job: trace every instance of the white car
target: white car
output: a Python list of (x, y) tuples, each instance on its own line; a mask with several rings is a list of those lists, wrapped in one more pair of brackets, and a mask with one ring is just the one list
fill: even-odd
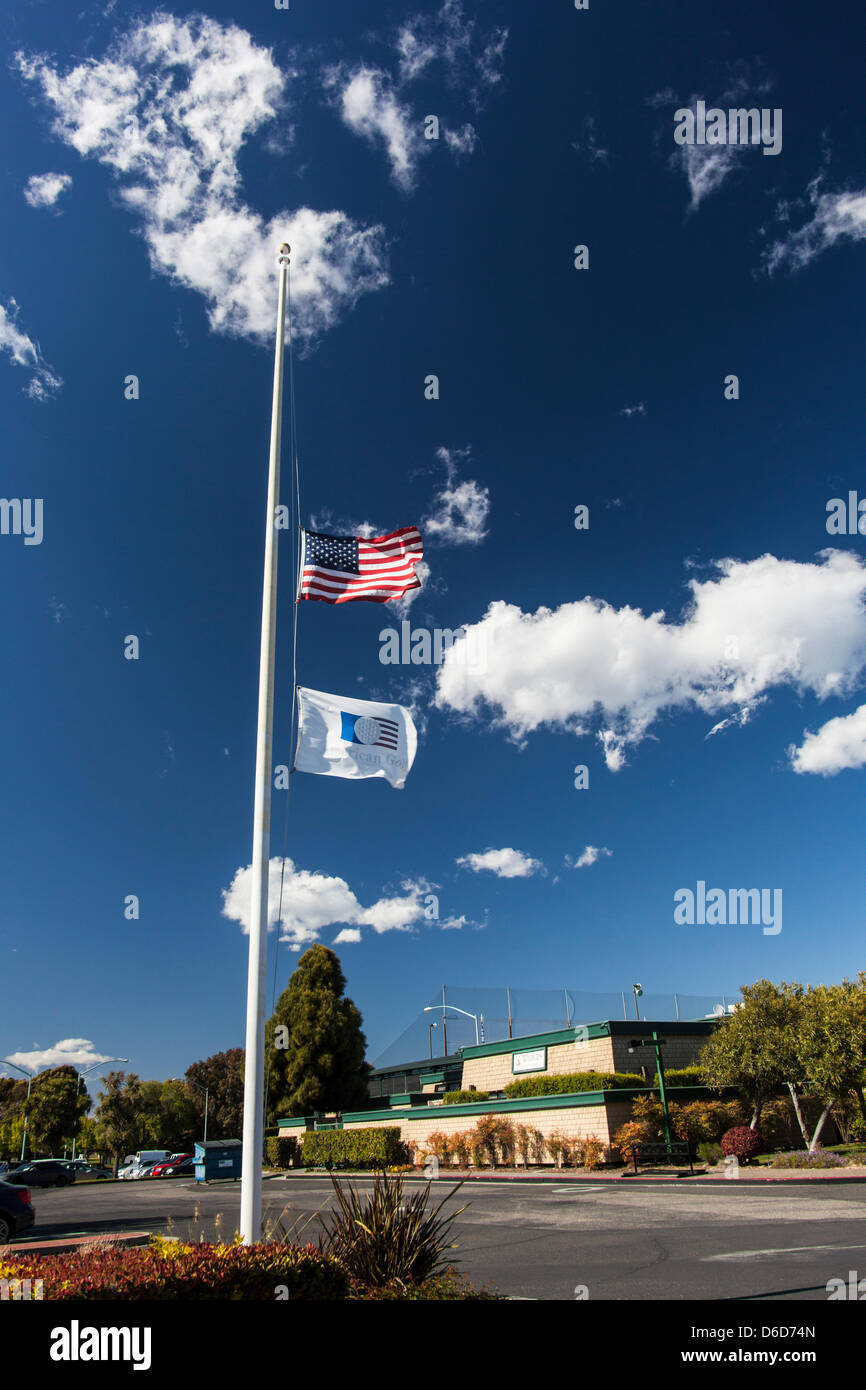
[(136, 1180), (146, 1176), (156, 1163), (138, 1164), (140, 1163), (132, 1163), (119, 1170), (117, 1178), (131, 1180)]

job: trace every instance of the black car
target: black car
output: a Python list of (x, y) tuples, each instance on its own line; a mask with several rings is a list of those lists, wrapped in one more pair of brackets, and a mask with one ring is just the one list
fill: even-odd
[(30, 1193), (28, 1188), (14, 1185), (0, 1179), (0, 1245), (6, 1244), (22, 1231), (33, 1225), (35, 1220), (35, 1213), (30, 1201)]
[(6, 1175), (6, 1181), (13, 1184), (19, 1184), (30, 1187), (39, 1186), (52, 1186), (61, 1187), (75, 1182), (75, 1173), (63, 1160), (44, 1159), (22, 1164)]

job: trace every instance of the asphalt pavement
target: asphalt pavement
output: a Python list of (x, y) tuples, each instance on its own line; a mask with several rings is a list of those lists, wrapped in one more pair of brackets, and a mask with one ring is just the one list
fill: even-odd
[[(450, 1204), (470, 1204), (454, 1225), (459, 1267), (476, 1283), (518, 1298), (548, 1300), (718, 1300), (827, 1301), (829, 1279), (866, 1278), (866, 1183), (785, 1185), (658, 1183), (636, 1179), (626, 1184), (554, 1180), (529, 1183), (490, 1180), (466, 1184)], [(30, 1241), (138, 1230), (198, 1239), (231, 1238), (238, 1225), (240, 1183), (222, 1182), (200, 1187), (185, 1179), (89, 1184), (33, 1191), (37, 1225), (17, 1246), (23, 1249)], [(263, 1184), (265, 1220), (291, 1227), (301, 1240), (315, 1240), (320, 1228), (318, 1214), (329, 1208), (334, 1196), (327, 1176), (268, 1177)], [(447, 1181), (432, 1184), (435, 1197), (449, 1190)]]

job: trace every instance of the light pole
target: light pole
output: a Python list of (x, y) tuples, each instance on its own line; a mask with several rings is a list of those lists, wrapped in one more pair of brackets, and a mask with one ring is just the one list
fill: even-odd
[(429, 1056), (431, 1061), (433, 1057), (432, 1042), (432, 1031), (438, 1026), (438, 1022), (434, 1021), (428, 1025)]
[(641, 984), (634, 984), (633, 989), (634, 1001), (635, 1017), (639, 1022), (639, 1013), (637, 1000), (639, 996), (642, 996), (643, 992)]
[(201, 1084), (188, 1078), (171, 1078), (172, 1080), (181, 1081), (194, 1086), (204, 1093), (205, 1098), (203, 1143), (207, 1143), (208, 1100), (209, 1094), (209, 1088), (201, 1085)]
[(478, 1016), (457, 1007), (452, 1004), (444, 1004), (433, 1006), (425, 1006), (424, 1012), (429, 1012), (438, 1009), (443, 1009), (443, 1023), (445, 1015), (444, 1010), (451, 1009), (458, 1013), (470, 1018), (474, 1020), (476, 1035), (476, 1045), (480, 1043), (479, 1032), (479, 1025)]
[(666, 1091), (661, 1049), (665, 1040), (660, 1038), (657, 1031), (653, 1030), (650, 1043), (639, 1039), (630, 1039), (629, 1053), (646, 1046), (652, 1046), (655, 1052), (661, 1104), (666, 1143), (669, 1150), (672, 1144), (670, 1121)]
[[(76, 1089), (76, 1111), (77, 1113), (77, 1101), (80, 1090), (81, 1078), (100, 1068), (118, 1062), (126, 1063), (130, 1060), (127, 1058), (110, 1058), (103, 1061), (98, 1062), (78, 1073), (78, 1077)], [(76, 1158), (77, 1137), (79, 1126), (78, 1116), (76, 1112), (75, 1128), (75, 1133), (73, 1138), (72, 1161)]]
[(24, 1160), (26, 1147), (27, 1125), (29, 1102), (31, 1091), (32, 1081), (37, 1073), (32, 1073), (27, 1071), (19, 1066), (8, 1061), (4, 1060), (2, 1066), (10, 1067), (27, 1077), (28, 1081), (27, 1093), (24, 1110), (24, 1122), (20, 1160), (23, 1164)]

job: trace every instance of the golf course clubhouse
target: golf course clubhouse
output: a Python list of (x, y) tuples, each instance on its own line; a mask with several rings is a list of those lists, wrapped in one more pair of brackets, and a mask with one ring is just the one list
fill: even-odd
[[(396, 1128), (413, 1153), (423, 1154), (431, 1134), (455, 1135), (475, 1124), (482, 1115), (493, 1115), (533, 1129), (541, 1139), (557, 1133), (570, 1140), (598, 1139), (605, 1148), (630, 1116), (633, 1100), (657, 1085), (656, 1040), (660, 1042), (664, 1072), (693, 1067), (718, 1021), (703, 1019), (692, 1021), (658, 1022), (614, 1020), (464, 1047), (458, 1054), (374, 1070), (370, 1078), (370, 1100), (364, 1109), (338, 1114), (278, 1119), (279, 1136), (301, 1138), (306, 1131), (326, 1129)], [(556, 1079), (579, 1073), (634, 1076), (634, 1083), (593, 1090), (555, 1090)], [(678, 1077), (672, 1075), (668, 1099), (688, 1101), (711, 1095), (703, 1085), (677, 1086)], [(550, 1093), (513, 1095), (514, 1089), (542, 1092), (549, 1089), (543, 1085), (514, 1088), (513, 1083), (551, 1077)], [(450, 1101), (459, 1092), (457, 1104)]]

